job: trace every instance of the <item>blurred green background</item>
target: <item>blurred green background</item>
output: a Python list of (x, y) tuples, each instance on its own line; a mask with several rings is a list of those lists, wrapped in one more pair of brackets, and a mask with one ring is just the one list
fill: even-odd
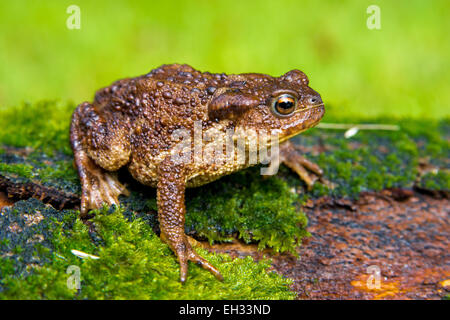
[[(28, 100), (33, 102), (44, 99), (56, 99), (78, 103), (92, 98), (96, 90), (120, 78), (141, 75), (164, 63), (187, 63), (202, 71), (234, 73), (257, 72), (278, 75), (295, 68), (303, 70), (309, 77), (311, 86), (321, 93), (328, 107), (328, 114), (340, 118), (351, 116), (371, 117), (376, 116), (448, 117), (450, 113), (449, 62), (450, 0), (387, 1), (365, 0), (343, 1), (291, 1), (287, 0), (255, 1), (117, 1), (47, 0), (43, 1), (0, 1), (0, 108), (7, 108)], [(374, 3), (381, 8), (381, 30), (369, 30), (365, 24), (369, 16), (365, 9)], [(81, 11), (81, 30), (66, 28), (67, 6), (77, 4)]]

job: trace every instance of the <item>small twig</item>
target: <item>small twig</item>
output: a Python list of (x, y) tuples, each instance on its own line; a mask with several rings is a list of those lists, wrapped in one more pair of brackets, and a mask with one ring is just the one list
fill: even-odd
[(386, 130), (397, 131), (401, 129), (398, 125), (376, 124), (349, 124), (329, 123), (320, 123), (315, 127), (323, 129), (347, 129), (356, 128), (359, 130)]
[(316, 126), (322, 129), (345, 129), (344, 137), (348, 139), (357, 134), (359, 130), (385, 130), (396, 131), (401, 129), (398, 125), (372, 124), (347, 124), (325, 123), (321, 123)]

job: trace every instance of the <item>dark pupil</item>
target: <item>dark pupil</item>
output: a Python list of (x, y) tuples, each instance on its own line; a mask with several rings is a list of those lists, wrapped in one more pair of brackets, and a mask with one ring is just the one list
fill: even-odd
[(293, 111), (294, 103), (291, 99), (285, 98), (277, 101), (277, 108), (280, 113), (284, 114), (288, 114)]
[(288, 101), (284, 100), (286, 101), (281, 101), (278, 103), (279, 107), (286, 110), (292, 108), (293, 104), (293, 102), (292, 101)]

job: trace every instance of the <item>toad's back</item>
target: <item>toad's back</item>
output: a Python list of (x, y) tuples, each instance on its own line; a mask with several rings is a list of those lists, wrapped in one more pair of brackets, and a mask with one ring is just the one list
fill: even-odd
[(164, 65), (144, 75), (134, 78), (128, 78), (119, 80), (108, 86), (96, 92), (94, 103), (98, 106), (99, 110), (110, 106), (115, 110), (133, 114), (133, 110), (141, 112), (143, 108), (161, 105), (162, 99), (166, 103), (168, 102), (176, 106), (180, 106), (188, 104), (196, 107), (197, 101), (192, 100), (192, 96), (197, 96), (206, 104), (207, 97), (213, 94), (215, 90), (219, 87), (227, 86), (230, 81), (228, 76), (224, 74), (212, 74), (208, 72), (203, 73), (187, 65), (171, 64), (173, 65)]
[(194, 108), (199, 108), (200, 113), (199, 118), (203, 118), (206, 106), (216, 91), (221, 88), (229, 88), (257, 96), (262, 87), (270, 87), (276, 82), (276, 78), (261, 74), (237, 74), (227, 75), (223, 73), (217, 74), (206, 72), (201, 72), (188, 65), (171, 64), (162, 66), (136, 78), (129, 78), (120, 80), (107, 87), (97, 91), (93, 104), (98, 112), (102, 111), (109, 112), (118, 111), (132, 117), (160, 115), (161, 108), (167, 110), (168, 105), (173, 112), (171, 116), (186, 118), (182, 115), (196, 118)]

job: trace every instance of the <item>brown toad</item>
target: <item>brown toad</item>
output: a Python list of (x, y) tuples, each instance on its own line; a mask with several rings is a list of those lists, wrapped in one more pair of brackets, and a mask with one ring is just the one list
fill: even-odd
[[(71, 126), (71, 142), (82, 187), (81, 215), (85, 217), (90, 209), (100, 208), (103, 203), (119, 205), (118, 196), (127, 193), (126, 189), (117, 179), (115, 172), (125, 165), (133, 177), (143, 184), (157, 188), (158, 217), (161, 231), (161, 239), (167, 243), (177, 256), (181, 267), (180, 276), (182, 283), (186, 280), (189, 260), (195, 262), (214, 274), (219, 279), (223, 279), (218, 270), (194, 251), (184, 231), (185, 217), (185, 188), (199, 186), (254, 164), (267, 160), (267, 153), (256, 160), (252, 152), (270, 151), (272, 157), (280, 149), (280, 160), (292, 169), (310, 186), (315, 182), (307, 169), (319, 176), (323, 173), (319, 167), (300, 156), (287, 139), (317, 124), (324, 115), (324, 107), (320, 95), (309, 87), (306, 75), (297, 69), (278, 77), (252, 73), (232, 75), (203, 73), (187, 65), (172, 64), (160, 67), (143, 76), (120, 80), (96, 93), (93, 103), (84, 102), (78, 106), (73, 115)], [(270, 138), (258, 140), (264, 131)], [(256, 143), (256, 149), (249, 148)], [(230, 145), (233, 152), (228, 153)], [(283, 142), (278, 149), (278, 142)]]

